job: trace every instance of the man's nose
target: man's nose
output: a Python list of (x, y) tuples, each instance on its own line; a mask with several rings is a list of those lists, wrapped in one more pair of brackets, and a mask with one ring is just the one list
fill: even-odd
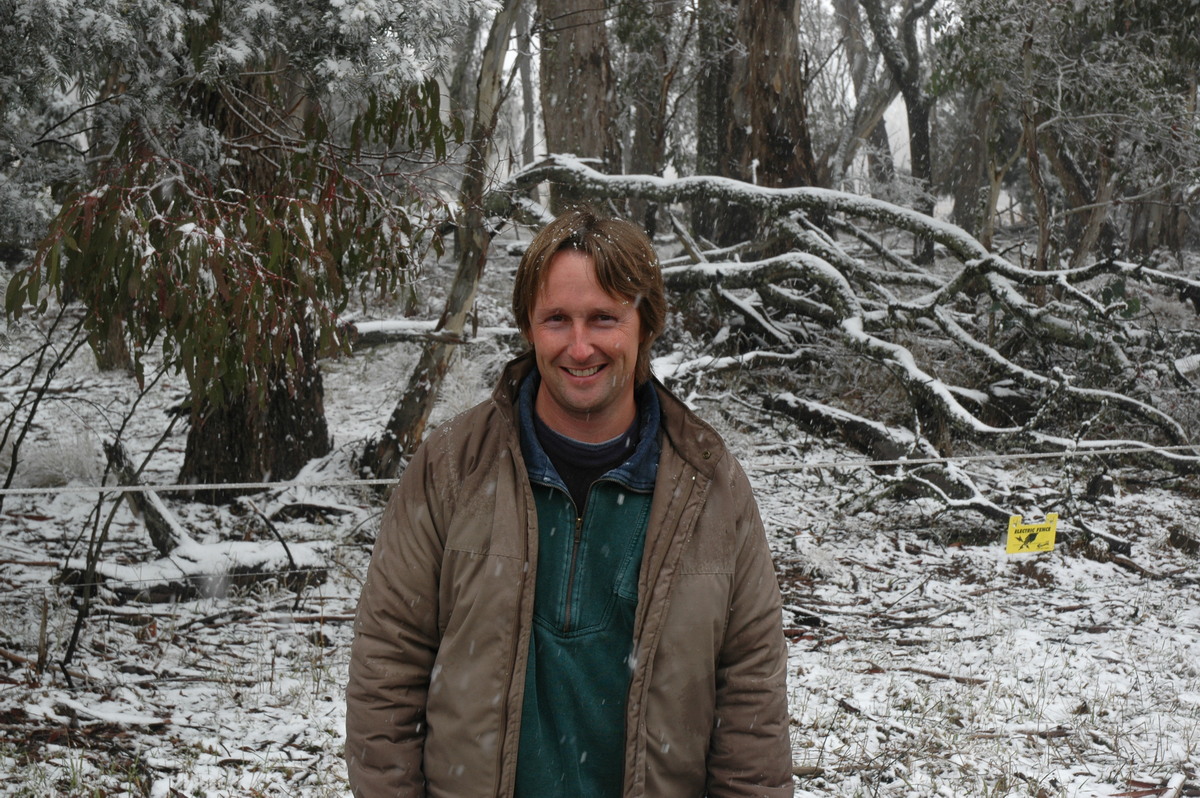
[(590, 356), (593, 350), (585, 324), (578, 322), (572, 325), (571, 332), (571, 336), (568, 351), (569, 356), (574, 360), (578, 362), (586, 361)]

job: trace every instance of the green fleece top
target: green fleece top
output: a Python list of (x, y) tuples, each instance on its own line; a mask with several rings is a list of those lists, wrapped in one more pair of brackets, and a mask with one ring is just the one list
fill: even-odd
[(530, 479), (538, 515), (538, 556), (533, 625), (522, 714), (515, 793), (518, 798), (617, 798), (622, 793), (625, 738), (625, 708), (630, 679), (637, 586), (660, 450), (658, 438), (660, 409), (655, 392), (648, 385), (638, 392), (640, 442), (629, 459), (593, 483), (588, 494), (586, 514), (580, 519), (567, 489), (537, 439), (533, 422), (533, 401), (538, 382), (535, 371), (522, 386), (518, 404), (523, 455)]

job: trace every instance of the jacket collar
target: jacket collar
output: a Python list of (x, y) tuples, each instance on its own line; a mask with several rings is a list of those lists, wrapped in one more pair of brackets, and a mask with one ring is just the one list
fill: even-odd
[[(620, 465), (604, 474), (605, 479), (617, 481), (632, 490), (649, 492), (653, 490), (657, 473), (660, 452), (659, 435), (661, 410), (656, 392), (646, 384), (637, 390), (637, 405), (639, 416), (639, 442), (632, 455)], [(534, 402), (541, 376), (535, 370), (531, 370), (523, 379), (518, 391), (517, 412), (521, 445), (527, 471), (532, 481), (566, 488), (537, 437), (534, 425)]]

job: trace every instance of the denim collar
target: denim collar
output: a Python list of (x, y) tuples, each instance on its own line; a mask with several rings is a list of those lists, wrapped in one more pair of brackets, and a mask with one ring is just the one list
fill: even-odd
[[(636, 390), (635, 397), (639, 415), (639, 442), (632, 455), (622, 464), (606, 473), (602, 478), (615, 481), (632, 490), (649, 492), (653, 490), (658, 468), (660, 451), (659, 435), (661, 410), (659, 400), (651, 381), (647, 381)], [(528, 475), (532, 482), (550, 485), (567, 489), (539, 442), (534, 427), (534, 402), (540, 382), (540, 373), (534, 368), (522, 382), (518, 396), (518, 418), (521, 447)]]

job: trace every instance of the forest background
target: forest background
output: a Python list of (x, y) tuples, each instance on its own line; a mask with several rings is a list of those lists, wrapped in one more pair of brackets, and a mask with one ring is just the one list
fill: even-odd
[[(673, 311), (655, 373), (738, 441), (760, 492), (784, 579), (797, 673), (844, 642), (830, 618), (863, 601), (861, 637), (904, 648), (891, 634), (930, 616), (895, 619), (894, 604), (935, 578), (958, 588), (1001, 574), (1034, 591), (1081, 584), (1081, 566), (1174, 592), (1153, 607), (1185, 653), (1196, 647), (1196, 596), (1200, 262), (1196, 216), (1200, 195), (1200, 2), (980, 0), (504, 0), (496, 2), (109, 0), (0, 0), (0, 246), (7, 326), (0, 344), (0, 509), (6, 676), (0, 759), (29, 794), (244, 794), (247, 775), (266, 793), (294, 794), (308, 783), (267, 756), (219, 755), (229, 742), (163, 730), (199, 726), (152, 711), (143, 681), (218, 679), (183, 663), (207, 644), (188, 632), (234, 615), (273, 640), (270, 681), (225, 669), (223, 691), (277, 694), (275, 658), (321, 651), (317, 675), (287, 689), (326, 704), (344, 661), (345, 626), (382, 496), (431, 422), (482, 395), (501, 362), (520, 347), (503, 295), (520, 243), (556, 209), (586, 201), (643, 224), (660, 250)], [(854, 705), (861, 682), (827, 695), (847, 730), (797, 698), (797, 774), (804, 784), (841, 794), (994, 794), (1080, 794), (1100, 783), (1180, 795), (1195, 778), (1196, 671), (1164, 699), (1188, 732), (1152, 730), (1145, 715), (1116, 713), (1146, 736), (1128, 751), (1098, 728), (1007, 719), (1033, 748), (1065, 738), (1104, 773), (1060, 774), (1046, 753), (974, 752), (984, 765), (947, 764), (941, 740), (911, 764), (913, 732), (877, 718), (914, 699), (906, 687), (869, 710)], [(996, 531), (1015, 515), (1038, 519), (1059, 514), (1057, 558), (1000, 566)], [(264, 740), (323, 773), (320, 790), (338, 791), (336, 728), (314, 743), (308, 731)], [(868, 531), (838, 554), (822, 553), (832, 525)], [(913, 583), (905, 554), (947, 560)], [(979, 651), (966, 636), (939, 637), (931, 652)], [(905, 750), (874, 771), (861, 767), (900, 740)], [(931, 728), (955, 721), (926, 693)], [(972, 740), (1009, 739), (986, 721)], [(220, 701), (195, 712), (242, 717)], [(1107, 617), (1075, 628), (1127, 629)], [(944, 664), (918, 667), (938, 682)], [(349, 413), (330, 398), (357, 396)], [(292, 604), (286, 635), (277, 611)]]

